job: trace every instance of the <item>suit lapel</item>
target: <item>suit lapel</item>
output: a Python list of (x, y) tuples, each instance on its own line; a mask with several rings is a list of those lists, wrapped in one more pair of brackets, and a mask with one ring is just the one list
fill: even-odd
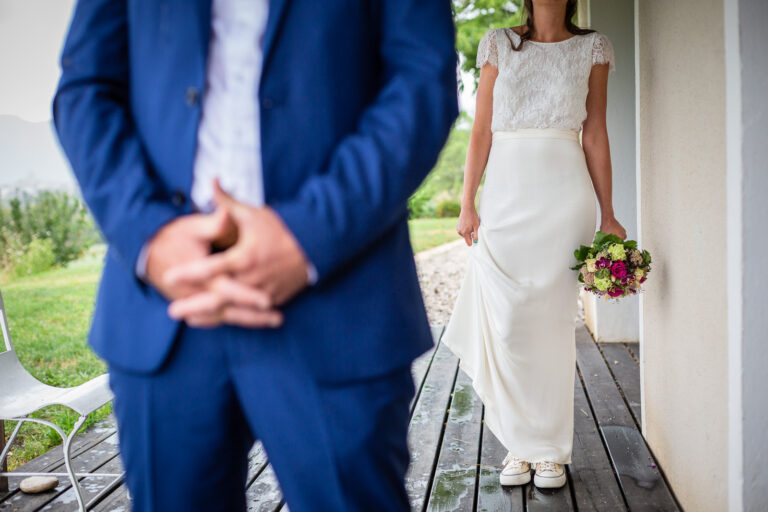
[(266, 28), (264, 37), (263, 52), (264, 55), (263, 64), (264, 69), (268, 64), (271, 51), (282, 20), (289, 4), (291, 0), (269, 0), (269, 10)]
[(176, 1), (180, 9), (188, 9), (192, 17), (192, 25), (194, 32), (188, 32), (194, 38), (191, 42), (191, 47), (196, 49), (195, 57), (197, 60), (197, 71), (203, 74), (203, 84), (205, 75), (211, 31), (212, 0), (193, 0), (190, 5), (186, 4), (186, 0)]

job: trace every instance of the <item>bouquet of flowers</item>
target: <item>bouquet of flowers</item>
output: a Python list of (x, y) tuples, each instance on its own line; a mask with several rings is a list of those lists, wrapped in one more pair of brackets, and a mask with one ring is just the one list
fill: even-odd
[(584, 284), (584, 289), (608, 300), (609, 297), (615, 299), (636, 294), (642, 290), (641, 285), (646, 279), (650, 271), (651, 255), (647, 250), (637, 250), (637, 242), (633, 240), (622, 241), (617, 235), (597, 231), (592, 246), (582, 245), (574, 251), (574, 256), (579, 263), (571, 267), (572, 270), (579, 270), (578, 281)]

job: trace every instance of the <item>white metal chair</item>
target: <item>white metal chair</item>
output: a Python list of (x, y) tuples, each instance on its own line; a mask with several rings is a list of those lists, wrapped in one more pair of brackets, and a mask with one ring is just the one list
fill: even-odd
[[(71, 455), (71, 443), (77, 432), (90, 414), (112, 400), (112, 394), (108, 384), (108, 375), (104, 374), (74, 388), (60, 388), (47, 385), (39, 381), (26, 371), (15, 353), (9, 332), (2, 294), (0, 294), (0, 327), (7, 351), (0, 353), (0, 421), (9, 420), (18, 422), (0, 456), (0, 465), (4, 461), (23, 423), (28, 422), (40, 423), (54, 429), (62, 438), (66, 473), (0, 472), (0, 478), (10, 476), (20, 477), (33, 476), (65, 476), (69, 478), (76, 495), (80, 510), (84, 512), (121, 482), (123, 474), (107, 473), (75, 473), (72, 466)], [(30, 415), (41, 408), (56, 404), (66, 406), (81, 415), (68, 435), (58, 426), (46, 420), (30, 417)], [(97, 496), (85, 504), (78, 477), (115, 477)]]

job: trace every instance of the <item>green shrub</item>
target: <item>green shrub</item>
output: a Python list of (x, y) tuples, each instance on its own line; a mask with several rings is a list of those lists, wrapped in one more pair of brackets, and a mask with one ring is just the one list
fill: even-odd
[(50, 239), (33, 239), (26, 247), (25, 251), (22, 254), (18, 255), (13, 263), (13, 272), (17, 277), (21, 277), (40, 273), (53, 267), (56, 260), (53, 243)]
[(454, 217), (458, 217), (460, 213), (461, 208), (459, 202), (454, 200), (444, 200), (439, 203), (436, 208), (436, 214), (438, 218)]
[[(87, 249), (99, 241), (100, 237), (92, 219), (84, 204), (76, 197), (64, 192), (43, 191), (35, 195), (25, 194), (10, 200), (7, 206), (0, 205), (0, 263), (6, 272), (16, 273), (12, 267), (16, 265), (21, 255), (27, 253), (27, 248), (35, 240), (48, 240), (54, 256), (54, 265), (64, 265), (82, 256)], [(39, 245), (33, 250), (37, 253), (41, 250)]]

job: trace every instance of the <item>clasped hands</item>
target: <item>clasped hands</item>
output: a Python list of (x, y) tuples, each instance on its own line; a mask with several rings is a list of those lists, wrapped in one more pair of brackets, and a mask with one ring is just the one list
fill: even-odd
[(222, 190), (219, 183), (214, 181), (215, 212), (208, 214), (196, 213), (180, 217), (163, 226), (150, 241), (148, 247), (146, 274), (150, 283), (171, 302), (168, 309), (169, 316), (196, 327), (214, 327), (225, 323), (245, 327), (279, 327), (283, 321), (283, 314), (277, 308), (302, 290), (308, 283), (308, 260), (295, 238), (276, 213), (269, 207), (253, 207), (239, 202)]

